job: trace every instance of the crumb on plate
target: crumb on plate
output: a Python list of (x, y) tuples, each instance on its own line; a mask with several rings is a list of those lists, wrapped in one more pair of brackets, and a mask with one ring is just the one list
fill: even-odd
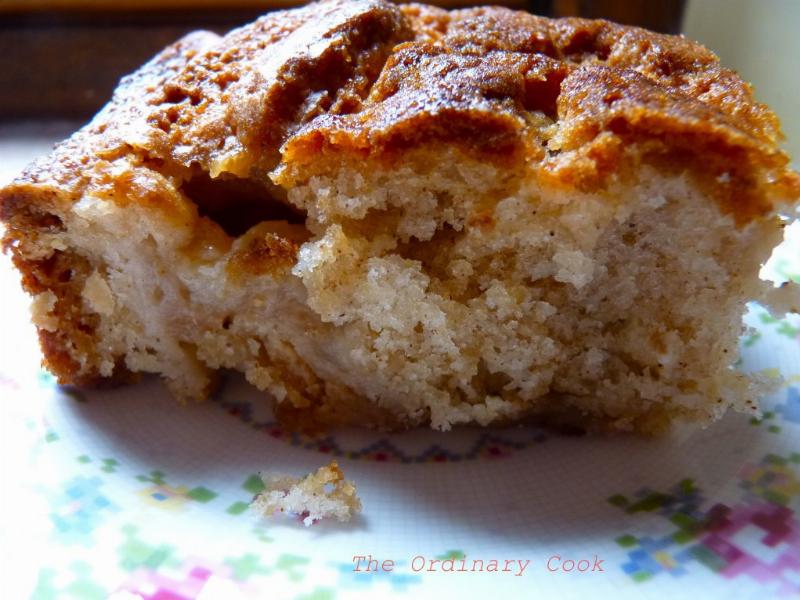
[(327, 465), (321, 467), (314, 472), (299, 478), (281, 474), (261, 475), (266, 489), (258, 494), (251, 505), (254, 510), (268, 518), (278, 513), (289, 513), (301, 516), (304, 524), (308, 526), (319, 520), (330, 518), (343, 522), (349, 521), (353, 515), (361, 511), (362, 505), (353, 482), (344, 479), (344, 475), (336, 461), (332, 461)]

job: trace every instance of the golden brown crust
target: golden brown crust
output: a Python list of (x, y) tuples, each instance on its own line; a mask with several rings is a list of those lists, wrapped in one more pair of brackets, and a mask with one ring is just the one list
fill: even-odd
[(288, 272), (295, 263), (299, 246), (297, 242), (270, 230), (268, 221), (254, 227), (241, 237), (238, 247), (227, 263), (227, 270), (230, 277), (237, 278), (242, 277), (246, 278), (263, 275), (276, 275)]
[[(702, 153), (714, 176), (729, 172), (731, 180), (721, 202), (743, 221), (769, 210), (773, 197), (789, 197), (800, 188), (797, 176), (786, 170), (787, 158), (776, 145), (782, 139), (776, 117), (767, 107), (754, 101), (749, 85), (721, 65), (709, 50), (682, 37), (668, 36), (606, 22), (577, 19), (552, 20), (502, 8), (479, 8), (449, 12), (421, 5), (396, 6), (379, 0), (329, 0), (297, 10), (272, 13), (221, 38), (198, 31), (168, 48), (136, 74), (123, 79), (112, 101), (92, 123), (58, 147), (50, 157), (34, 164), (2, 194), (2, 219), (10, 220), (20, 194), (52, 192), (51, 201), (73, 203), (82, 193), (113, 184), (107, 165), (120, 156), (130, 156), (136, 165), (181, 179), (198, 167), (214, 176), (226, 172), (241, 176), (268, 172), (280, 164), (309, 163), (327, 146), (374, 156), (432, 141), (447, 141), (496, 158), (512, 155), (534, 161), (541, 176), (555, 183), (596, 187), (604, 185), (610, 172), (647, 155), (674, 155), (680, 162)], [(530, 118), (541, 111), (558, 126), (554, 139), (545, 121)]]

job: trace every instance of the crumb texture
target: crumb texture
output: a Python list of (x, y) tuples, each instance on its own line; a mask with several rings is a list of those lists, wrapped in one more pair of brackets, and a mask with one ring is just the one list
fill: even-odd
[(3, 243), (23, 276), (47, 365), (65, 383), (128, 382), (139, 373), (158, 373), (179, 400), (207, 398), (221, 369), (235, 369), (275, 399), (277, 416), (290, 427), (312, 429), (346, 423), (388, 428), (504, 423), (529, 419), (589, 430), (659, 431), (675, 419), (708, 423), (731, 407), (755, 413), (763, 382), (733, 370), (745, 301), (767, 297), (777, 309), (797, 309), (797, 288), (771, 292), (757, 276), (798, 205), (800, 177), (788, 168), (777, 118), (709, 50), (689, 40), (602, 21), (545, 18), (499, 8), (453, 10), (372, 0), (325, 0), (299, 9), (274, 12), (223, 36), (197, 31), (168, 47), (120, 84), (112, 99), (94, 120), (0, 191), (0, 217), (7, 226)]
[(332, 462), (301, 478), (284, 475), (261, 475), (265, 488), (253, 501), (251, 508), (265, 517), (273, 517), (277, 514), (295, 515), (302, 519), (304, 525), (309, 526), (322, 519), (334, 519), (341, 522), (347, 522), (363, 508), (356, 492), (356, 488), (353, 482), (346, 480), (336, 461)]

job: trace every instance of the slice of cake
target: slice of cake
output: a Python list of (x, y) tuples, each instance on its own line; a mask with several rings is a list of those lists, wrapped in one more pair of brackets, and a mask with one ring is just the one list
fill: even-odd
[(5, 241), (30, 295), (47, 367), (65, 384), (128, 380), (137, 373), (158, 373), (180, 400), (206, 398), (220, 369), (234, 369), (277, 400), (276, 411), (286, 425), (307, 428), (349, 423), (389, 428), (535, 420), (595, 430), (658, 431), (674, 420), (710, 422), (729, 408), (756, 412), (759, 382), (733, 369), (746, 301), (759, 298), (770, 289), (757, 275), (798, 206), (800, 176), (789, 170), (776, 117), (710, 51), (690, 41), (602, 21), (549, 19), (493, 7), (448, 12), (428, 6), (333, 0), (268, 15), (223, 37), (200, 31), (178, 41), (120, 84), (111, 102), (92, 122), (30, 167), (0, 194)]

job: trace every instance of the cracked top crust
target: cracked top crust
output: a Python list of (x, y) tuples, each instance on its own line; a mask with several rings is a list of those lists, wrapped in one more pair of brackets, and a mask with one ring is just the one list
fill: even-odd
[(0, 216), (7, 221), (23, 197), (35, 192), (39, 202), (71, 203), (86, 193), (114, 196), (122, 184), (112, 162), (121, 159), (179, 182), (202, 170), (212, 175), (267, 176), (286, 186), (326, 162), (326, 156), (389, 159), (409, 148), (442, 143), (454, 144), (485, 159), (525, 164), (533, 176), (553, 185), (597, 189), (645, 161), (695, 171), (721, 205), (742, 224), (800, 196), (800, 178), (787, 168), (789, 158), (777, 147), (782, 137), (775, 114), (753, 99), (750, 86), (720, 64), (712, 52), (689, 40), (602, 21), (544, 18), (497, 7), (447, 11), (423, 5), (398, 6), (378, 0), (325, 0), (300, 9), (271, 13), (222, 37), (198, 31), (168, 47), (136, 73), (123, 79), (109, 104), (88, 124), (0, 193)]

